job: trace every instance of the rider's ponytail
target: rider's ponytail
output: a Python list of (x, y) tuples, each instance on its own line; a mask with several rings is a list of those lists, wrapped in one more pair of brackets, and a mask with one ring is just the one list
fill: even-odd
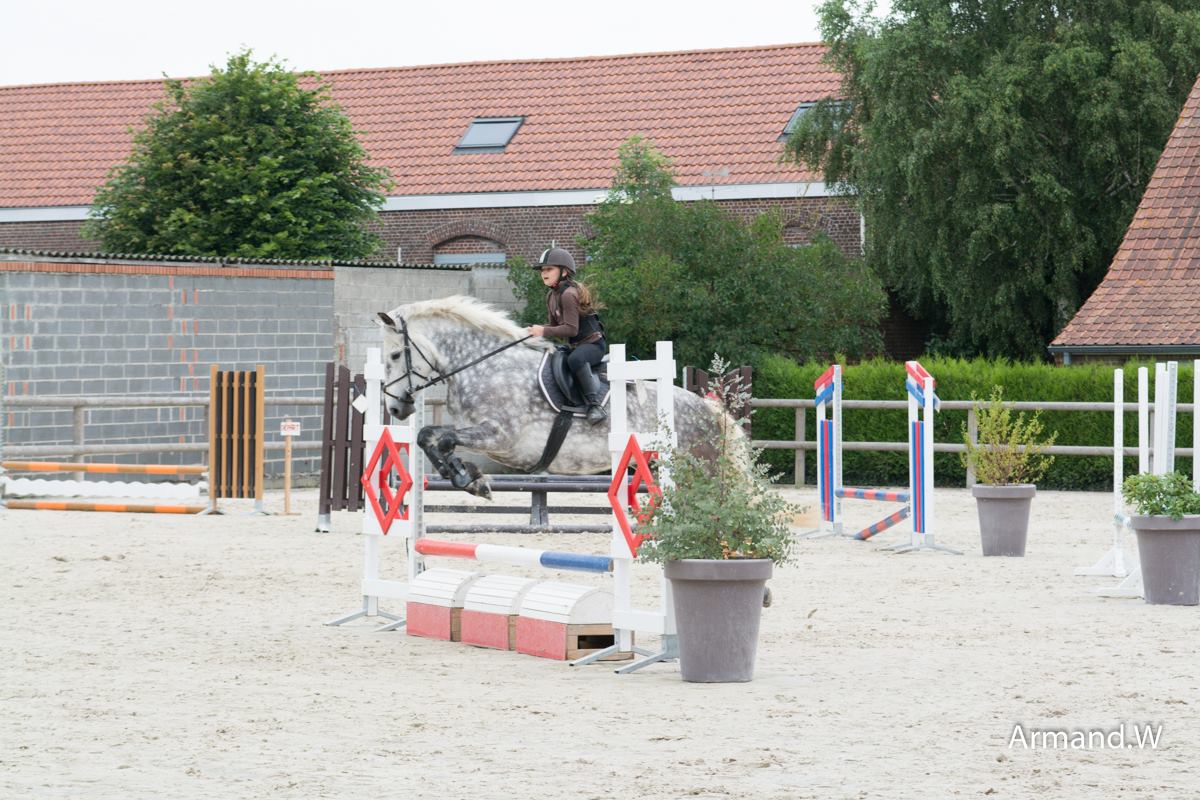
[(595, 313), (604, 308), (604, 305), (593, 294), (589, 287), (584, 283), (574, 278), (572, 282), (577, 289), (579, 295), (580, 313), (584, 315)]

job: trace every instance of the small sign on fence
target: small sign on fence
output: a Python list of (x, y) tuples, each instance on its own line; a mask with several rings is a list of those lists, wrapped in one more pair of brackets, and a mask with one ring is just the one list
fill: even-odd
[(301, 435), (301, 422), (299, 421), (287, 419), (282, 421), (280, 429), (281, 436), (288, 437), (293, 437)]

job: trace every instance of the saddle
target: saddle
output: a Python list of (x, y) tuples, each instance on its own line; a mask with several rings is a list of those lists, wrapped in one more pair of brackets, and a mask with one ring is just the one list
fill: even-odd
[[(567, 360), (570, 350), (566, 347), (558, 347), (555, 351), (544, 353), (538, 373), (538, 384), (543, 395), (553, 410), (558, 413), (568, 413), (577, 417), (586, 417), (587, 405), (575, 378), (568, 366)], [(601, 405), (608, 405), (610, 390), (607, 374), (607, 355), (599, 366), (593, 368), (594, 373), (600, 382), (604, 393)]]
[[(537, 375), (539, 388), (550, 406), (557, 413), (542, 455), (537, 464), (525, 471), (531, 473), (543, 472), (555, 458), (576, 417), (586, 417), (587, 405), (575, 378), (568, 366), (567, 359), (570, 349), (564, 346), (544, 354)], [(602, 406), (609, 402), (610, 388), (607, 376), (607, 355), (605, 361), (593, 369), (603, 389)]]

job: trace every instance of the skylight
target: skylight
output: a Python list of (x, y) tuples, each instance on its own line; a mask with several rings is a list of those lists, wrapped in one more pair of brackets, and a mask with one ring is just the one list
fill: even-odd
[(502, 152), (524, 120), (524, 117), (497, 117), (493, 118), (475, 118), (454, 149), (454, 153), (473, 153)]
[(785, 139), (792, 134), (799, 119), (810, 109), (817, 104), (810, 102), (806, 102), (800, 104), (791, 116), (780, 137), (781, 139)]

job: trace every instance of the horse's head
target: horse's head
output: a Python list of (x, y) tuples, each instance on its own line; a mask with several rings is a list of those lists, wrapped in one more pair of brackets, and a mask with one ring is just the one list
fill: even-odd
[(391, 314), (379, 311), (376, 322), (383, 328), (385, 373), (384, 388), (387, 409), (391, 415), (402, 421), (415, 412), (415, 403), (413, 395), (414, 377), (423, 377), (435, 370), (425, 354), (428, 345), (423, 349), (414, 340), (415, 335), (401, 315), (394, 310)]
[(386, 378), (389, 412), (402, 419), (414, 413), (413, 397), (422, 387), (445, 380), (448, 387), (458, 372), (505, 349), (519, 344), (532, 349), (550, 349), (550, 343), (543, 340), (530, 341), (525, 329), (513, 323), (505, 314), (472, 297), (457, 295), (448, 297), (411, 303), (376, 316), (384, 332)]

